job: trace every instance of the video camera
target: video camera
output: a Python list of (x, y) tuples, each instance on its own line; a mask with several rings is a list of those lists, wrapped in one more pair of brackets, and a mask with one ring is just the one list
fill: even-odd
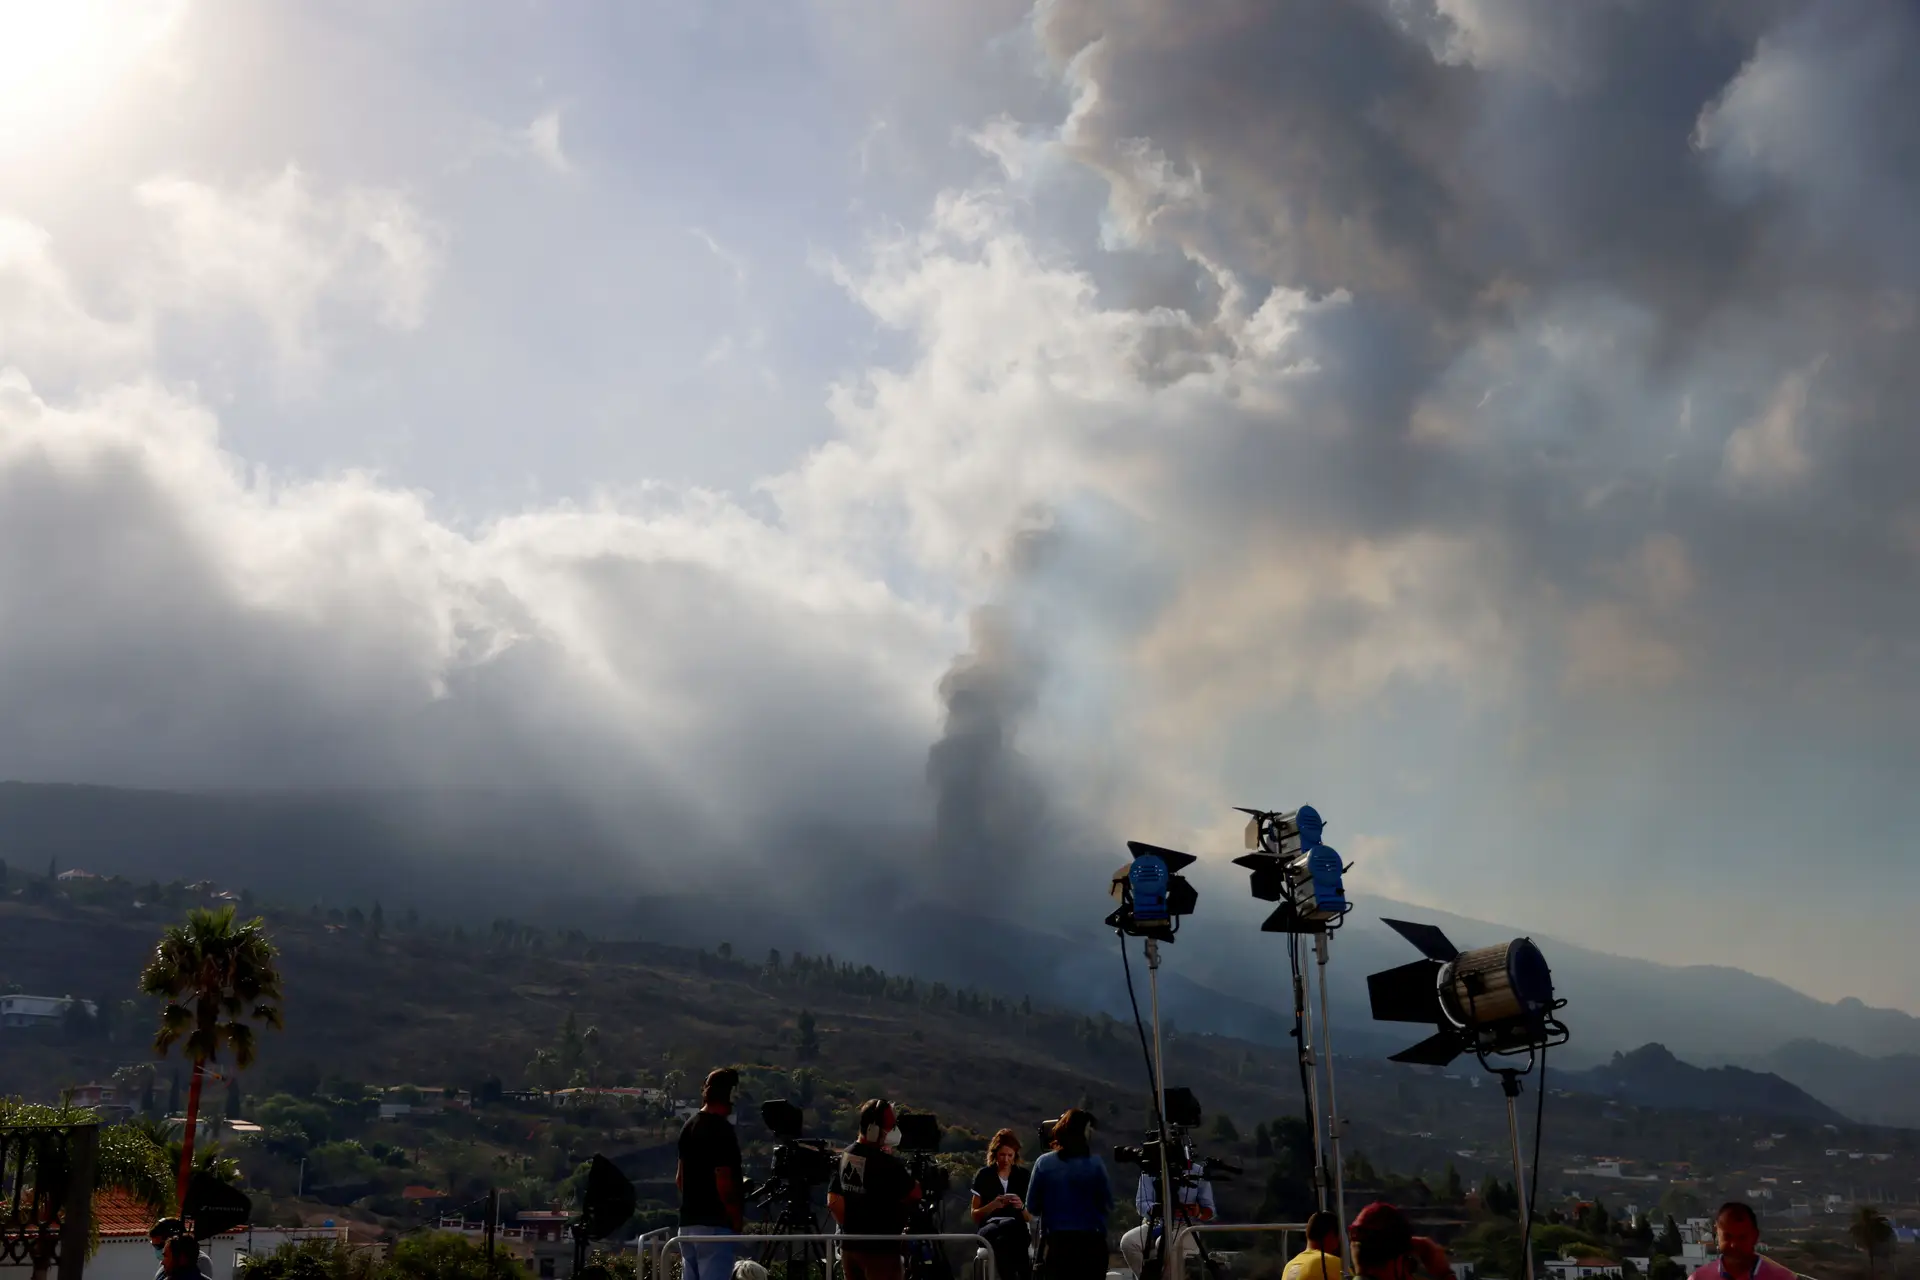
[(830, 1182), (835, 1168), (834, 1152), (825, 1140), (802, 1138), (804, 1111), (790, 1100), (768, 1100), (761, 1105), (761, 1118), (776, 1139), (770, 1177), (748, 1188), (748, 1201), (757, 1206), (806, 1198), (810, 1189)]
[(1176, 1187), (1192, 1187), (1203, 1181), (1227, 1180), (1245, 1172), (1241, 1166), (1214, 1157), (1198, 1157), (1189, 1131), (1200, 1124), (1204, 1113), (1197, 1098), (1189, 1089), (1175, 1087), (1165, 1091), (1161, 1113), (1165, 1123), (1165, 1137), (1156, 1126), (1139, 1146), (1115, 1146), (1112, 1154), (1116, 1162), (1139, 1166), (1145, 1174), (1158, 1178), (1162, 1165), (1163, 1149), (1169, 1178)]
[(939, 1148), (943, 1134), (937, 1115), (930, 1113), (896, 1114), (896, 1124), (900, 1134), (899, 1149), (906, 1154), (910, 1171), (923, 1190), (921, 1205), (937, 1206), (951, 1187), (951, 1173), (932, 1159)]

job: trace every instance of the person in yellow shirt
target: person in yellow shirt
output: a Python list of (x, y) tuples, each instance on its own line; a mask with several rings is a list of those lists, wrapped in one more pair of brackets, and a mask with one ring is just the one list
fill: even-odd
[(1284, 1269), (1282, 1280), (1343, 1280), (1338, 1221), (1333, 1214), (1319, 1210), (1310, 1216), (1306, 1224), (1306, 1248), (1290, 1260)]

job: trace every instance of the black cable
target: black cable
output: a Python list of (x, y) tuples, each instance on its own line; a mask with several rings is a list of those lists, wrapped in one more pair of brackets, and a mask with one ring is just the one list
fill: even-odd
[(1153, 1095), (1152, 1109), (1157, 1123), (1159, 1119), (1160, 1105), (1158, 1083), (1143, 1021), (1138, 1005), (1137, 996), (1131, 975), (1130, 962), (1126, 945), (1126, 933), (1117, 931), (1120, 944), (1130, 1003), (1142, 1051), (1150, 1088)]

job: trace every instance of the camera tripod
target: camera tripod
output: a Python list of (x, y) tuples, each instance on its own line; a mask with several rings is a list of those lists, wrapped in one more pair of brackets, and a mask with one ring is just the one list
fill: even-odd
[[(931, 1240), (917, 1240), (908, 1243), (904, 1263), (903, 1280), (954, 1280), (954, 1272), (943, 1242)], [(909, 1216), (907, 1233), (939, 1234), (942, 1230), (941, 1211), (938, 1200), (923, 1199), (913, 1206)], [(910, 1166), (915, 1180), (924, 1184), (924, 1161), (914, 1160)]]
[[(827, 1280), (825, 1244), (817, 1240), (771, 1240), (762, 1247), (760, 1261), (767, 1268), (770, 1280)], [(820, 1228), (812, 1206), (811, 1187), (801, 1183), (792, 1183), (778, 1200), (769, 1203), (778, 1205), (778, 1211), (769, 1224), (772, 1235), (818, 1235)]]

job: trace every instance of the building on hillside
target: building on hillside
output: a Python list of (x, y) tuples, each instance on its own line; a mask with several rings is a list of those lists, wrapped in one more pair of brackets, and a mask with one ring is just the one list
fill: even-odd
[(536, 1275), (542, 1280), (571, 1280), (574, 1248), (568, 1232), (571, 1216), (565, 1210), (557, 1209), (542, 1211), (523, 1211), (515, 1217), (522, 1239), (530, 1247)]
[(89, 1016), (97, 1016), (97, 1006), (93, 1001), (77, 1000), (70, 996), (54, 997), (19, 994), (0, 996), (0, 1028), (56, 1027), (62, 1024), (71, 1006), (77, 1004), (83, 1007)]
[(1601, 1277), (1611, 1277), (1615, 1280), (1622, 1276), (1622, 1264), (1604, 1258), (1593, 1257), (1585, 1258), (1552, 1260), (1545, 1263), (1542, 1269), (1554, 1280), (1597, 1280)]
[(118, 1091), (116, 1086), (111, 1084), (88, 1083), (72, 1087), (68, 1092), (68, 1099), (73, 1106), (90, 1108), (111, 1107), (118, 1101)]
[[(156, 1266), (148, 1234), (158, 1215), (122, 1191), (97, 1192), (93, 1205), (99, 1233), (99, 1248), (84, 1266), (88, 1280), (151, 1280)], [(242, 1229), (202, 1242), (213, 1264), (214, 1280), (236, 1280), (245, 1258), (270, 1253), (284, 1243), (317, 1239), (349, 1242), (348, 1228), (341, 1226)]]
[(56, 881), (65, 882), (103, 879), (97, 874), (86, 870), (76, 868), (57, 873)]

